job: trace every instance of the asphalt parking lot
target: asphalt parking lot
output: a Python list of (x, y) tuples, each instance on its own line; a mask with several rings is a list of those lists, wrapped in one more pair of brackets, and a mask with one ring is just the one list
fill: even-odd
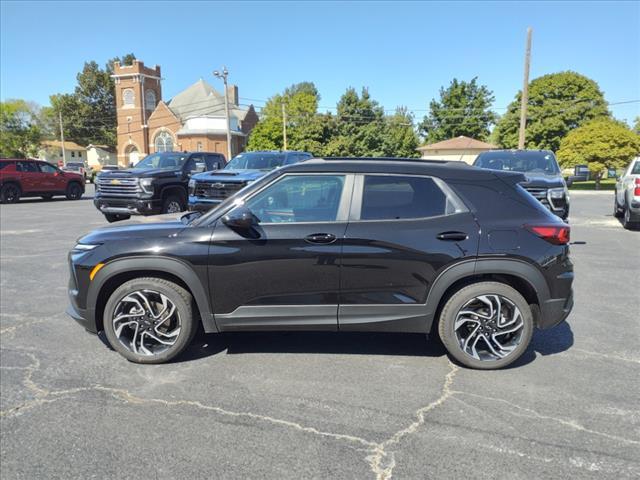
[(169, 365), (145, 366), (129, 363), (66, 316), (67, 252), (81, 234), (106, 224), (90, 202), (91, 186), (83, 201), (28, 201), (0, 206), (0, 444), (2, 479), (25, 478), (379, 478), (638, 478), (640, 474), (640, 296), (637, 285), (640, 268), (640, 232), (624, 231), (612, 214), (612, 192), (572, 194), (572, 253), (576, 272), (575, 307), (567, 322), (551, 330), (536, 332), (529, 352), (510, 369), (487, 372), (467, 370), (451, 364), (441, 347), (419, 335), (272, 333), (200, 336), (184, 357)]

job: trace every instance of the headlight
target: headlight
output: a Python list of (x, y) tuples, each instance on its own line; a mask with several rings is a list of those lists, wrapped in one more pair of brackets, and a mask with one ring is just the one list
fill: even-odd
[(553, 199), (560, 199), (566, 196), (566, 190), (563, 186), (559, 188), (553, 188), (549, 190), (549, 197)]
[(87, 251), (91, 251), (99, 246), (99, 244), (82, 244), (78, 243), (73, 247), (73, 251), (83, 252)]
[(144, 192), (147, 193), (151, 194), (153, 193), (153, 189), (152, 182), (153, 184), (153, 179), (149, 178), (143, 178), (139, 180), (139, 183)]

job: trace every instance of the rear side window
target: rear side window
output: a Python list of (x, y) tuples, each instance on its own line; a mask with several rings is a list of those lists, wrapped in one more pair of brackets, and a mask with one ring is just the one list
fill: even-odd
[(14, 165), (14, 162), (0, 162), (0, 170), (2, 170), (11, 165)]
[(29, 161), (20, 161), (16, 163), (16, 170), (22, 172), (29, 172), (38, 173), (40, 172), (35, 162)]
[(423, 218), (455, 213), (456, 209), (445, 193), (432, 178), (407, 176), (384, 176), (372, 175), (365, 176), (360, 218), (362, 220), (390, 220)]
[(637, 160), (634, 165), (631, 172), (632, 175), (640, 175), (640, 160)]

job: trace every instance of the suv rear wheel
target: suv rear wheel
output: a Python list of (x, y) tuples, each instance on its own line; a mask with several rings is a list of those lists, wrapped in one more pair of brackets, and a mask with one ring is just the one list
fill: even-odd
[(20, 188), (16, 184), (12, 183), (8, 183), (3, 185), (0, 191), (0, 203), (15, 203), (19, 201), (20, 195)]
[(105, 333), (112, 347), (129, 360), (137, 363), (154, 364), (167, 362), (184, 351), (191, 342), (196, 331), (192, 305), (193, 299), (189, 292), (174, 283), (163, 279), (149, 277), (133, 279), (123, 284), (113, 292), (106, 304), (103, 317)]
[(466, 366), (478, 369), (495, 369), (507, 366), (519, 358), (527, 349), (533, 333), (533, 318), (531, 310), (527, 302), (518, 291), (508, 285), (497, 282), (480, 282), (462, 288), (449, 299), (442, 310), (439, 322), (439, 331), (440, 337), (451, 356)]

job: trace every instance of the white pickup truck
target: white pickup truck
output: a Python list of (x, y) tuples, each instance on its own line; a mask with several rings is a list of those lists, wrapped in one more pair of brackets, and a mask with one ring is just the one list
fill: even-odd
[(631, 163), (623, 175), (618, 180), (615, 187), (614, 208), (614, 215), (622, 218), (624, 228), (629, 229), (640, 227), (640, 157), (636, 157)]

